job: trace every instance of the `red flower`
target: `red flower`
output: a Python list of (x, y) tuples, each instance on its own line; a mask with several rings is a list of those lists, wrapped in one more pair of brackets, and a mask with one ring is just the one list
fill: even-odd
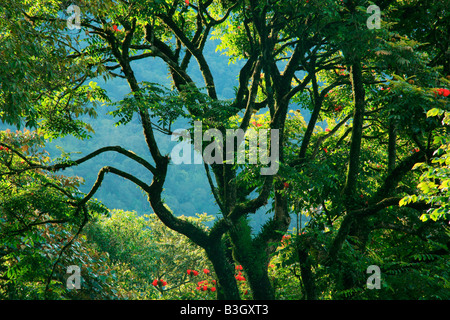
[(285, 182), (283, 184), (285, 189), (289, 187), (289, 183)]
[(196, 276), (198, 275), (198, 271), (194, 270), (192, 270), (193, 275)]
[(202, 288), (203, 291), (206, 291), (207, 290), (207, 286), (205, 284)]
[(193, 270), (188, 269), (187, 272), (188, 275), (190, 275), (192, 271)]
[(327, 148), (322, 149), (325, 151), (326, 154), (328, 152)]
[(245, 278), (243, 277), (244, 276), (239, 275), (235, 276), (236, 280), (241, 281), (245, 281)]
[(122, 30), (119, 30), (117, 26), (118, 25), (113, 25), (113, 30), (116, 32), (122, 32)]
[(450, 90), (448, 89), (440, 88), (436, 91), (436, 95), (435, 93), (436, 97), (438, 95), (444, 95), (442, 96), (446, 97), (450, 95)]
[(325, 129), (326, 132), (330, 132), (331, 130), (328, 128)]
[(421, 150), (418, 148), (414, 148), (415, 153), (416, 152), (419, 152)]
[(211, 287), (210, 289), (213, 293), (214, 291), (215, 293), (216, 289), (215, 287)]
[(203, 272), (206, 274), (210, 273), (210, 270), (209, 270), (205, 268), (204, 270), (203, 268)]
[(160, 280), (154, 279), (152, 283), (152, 285), (156, 287), (156, 286), (160, 285), (161, 286), (166, 286), (167, 284), (167, 282), (161, 279)]
[(186, 7), (187, 6), (188, 6), (190, 2), (188, 1), (190, 0), (185, 0)]
[(242, 265), (238, 265), (234, 268), (237, 270), (243, 270), (243, 269)]

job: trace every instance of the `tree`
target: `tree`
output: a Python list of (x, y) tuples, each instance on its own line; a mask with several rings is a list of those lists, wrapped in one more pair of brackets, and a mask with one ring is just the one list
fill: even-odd
[[(88, 204), (77, 202), (77, 189), (82, 179), (78, 177), (67, 177), (46, 172), (38, 168), (28, 169), (31, 164), (44, 166), (51, 161), (43, 148), (43, 137), (37, 133), (26, 130), (13, 132), (11, 131), (1, 132), (0, 147), (0, 272), (0, 296), (4, 299), (87, 299), (112, 299), (120, 296), (113, 289), (113, 274), (108, 266), (108, 259), (91, 248), (80, 235), (90, 216), (104, 213), (102, 206), (94, 202)], [(84, 290), (71, 290), (66, 287), (68, 266), (78, 266), (83, 276), (81, 285)]]

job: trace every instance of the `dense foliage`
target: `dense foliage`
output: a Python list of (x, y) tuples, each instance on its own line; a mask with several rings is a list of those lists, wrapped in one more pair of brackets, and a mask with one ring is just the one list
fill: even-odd
[[(0, 132), (0, 298), (10, 299), (449, 299), (450, 126), (450, 16), (446, 1), (379, 0), (381, 28), (370, 28), (368, 8), (373, 2), (362, 0), (259, 1), (253, 0), (146, 1), (78, 1), (80, 29), (69, 30), (66, 1), (4, 1), (0, 6), (0, 119), (11, 128)], [(227, 161), (177, 166), (170, 151), (180, 142), (170, 138), (179, 127), (192, 135), (188, 149), (217, 158), (226, 147)], [(245, 163), (237, 161), (242, 154), (237, 144), (225, 145), (220, 138), (230, 129), (245, 131)], [(250, 146), (267, 147), (276, 171), (265, 175), (262, 153), (254, 159)], [(70, 288), (68, 266), (80, 267), (81, 288)], [(369, 266), (381, 269), (380, 288), (369, 288)], [(251, 135), (278, 132), (257, 145)], [(111, 208), (96, 199), (99, 194)], [(60, 140), (69, 136), (78, 140)]]

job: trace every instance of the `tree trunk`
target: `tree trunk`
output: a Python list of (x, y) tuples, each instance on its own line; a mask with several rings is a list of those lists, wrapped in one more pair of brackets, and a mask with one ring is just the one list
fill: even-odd
[(251, 230), (245, 217), (243, 217), (236, 223), (236, 227), (230, 231), (230, 235), (233, 247), (233, 256), (243, 267), (245, 273), (254, 299), (261, 300), (274, 300), (274, 294), (273, 289), (267, 274), (268, 258), (265, 248), (258, 239), (252, 239)]
[(302, 282), (303, 282), (305, 290), (307, 300), (317, 300), (317, 291), (314, 274), (313, 274), (309, 256), (307, 250), (303, 248), (299, 248), (297, 252), (298, 254), (300, 266)]
[(247, 272), (248, 277), (248, 281), (250, 286), (253, 297), (256, 300), (274, 300), (275, 298), (273, 287), (268, 276), (267, 269), (267, 264), (259, 265), (255, 265), (251, 272)]
[(358, 60), (352, 63), (350, 74), (350, 78), (352, 86), (354, 104), (355, 106), (353, 118), (353, 124), (351, 140), (347, 175), (344, 189), (344, 193), (347, 209), (352, 206), (353, 208), (359, 170), (361, 146), (364, 116), (365, 100), (365, 93), (363, 83), (363, 79), (361, 66), (361, 62)]
[(391, 118), (389, 125), (389, 132), (388, 153), (388, 172), (390, 173), (394, 170), (395, 166), (396, 154), (396, 140), (397, 136), (396, 131), (396, 126), (395, 122)]
[(350, 79), (352, 87), (354, 104), (355, 106), (353, 118), (353, 124), (350, 148), (348, 167), (345, 185), (343, 189), (344, 203), (348, 214), (345, 216), (340, 228), (330, 248), (328, 262), (332, 264), (337, 257), (338, 253), (349, 233), (354, 233), (358, 226), (358, 222), (354, 216), (349, 213), (358, 206), (356, 193), (357, 189), (357, 180), (359, 171), (361, 147), (363, 129), (365, 102), (365, 95), (361, 65), (360, 59), (352, 62), (350, 70)]
[(218, 279), (217, 284), (217, 300), (239, 300), (240, 298), (239, 292), (234, 275), (234, 267), (232, 262), (227, 259), (224, 245), (220, 239), (211, 242), (209, 246), (206, 250), (207, 255), (209, 259), (212, 263), (216, 274)]

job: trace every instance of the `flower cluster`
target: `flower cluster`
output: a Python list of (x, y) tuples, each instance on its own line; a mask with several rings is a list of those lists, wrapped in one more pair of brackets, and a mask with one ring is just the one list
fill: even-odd
[[(213, 279), (205, 279), (197, 282), (195, 287), (197, 291), (204, 292), (217, 292), (217, 281)], [(244, 295), (247, 295), (249, 292), (247, 288), (246, 279), (242, 272), (243, 268), (242, 265), (236, 265), (235, 270), (239, 273), (235, 274), (235, 278), (240, 284), (240, 286)], [(201, 273), (193, 269), (187, 269), (187, 273), (190, 277), (191, 280), (194, 280), (191, 278), (197, 276)], [(210, 269), (203, 269), (203, 273), (208, 276), (212, 275)]]
[(236, 280), (241, 281), (246, 281), (246, 279), (243, 275), (242, 277), (242, 272), (240, 271), (239, 270), (238, 275), (235, 275)]
[[(198, 281), (196, 288), (197, 290), (205, 292), (208, 291), (215, 292), (216, 290), (216, 280), (210, 280), (210, 282), (207, 281), (209, 280)], [(192, 269), (187, 269), (187, 274), (192, 277), (194, 276), (194, 277), (199, 275), (199, 271)], [(206, 275), (210, 275), (211, 273), (210, 269), (204, 268), (202, 272)]]
[(335, 112), (339, 112), (342, 111), (343, 108), (340, 104), (338, 107), (337, 105), (334, 109)]
[(196, 276), (200, 273), (198, 271), (189, 269), (188, 268), (187, 273), (188, 275), (192, 276)]
[(437, 95), (441, 95), (445, 97), (446, 97), (450, 95), (450, 91), (449, 89), (439, 88), (440, 89), (435, 90), (435, 95), (437, 98)]
[(161, 279), (157, 280), (159, 279), (154, 279), (152, 283), (152, 285), (156, 287), (158, 286), (163, 287), (167, 285), (167, 282)]
[[(198, 282), (198, 286), (196, 288), (197, 290), (204, 291), (208, 291), (215, 292), (217, 287), (213, 286), (208, 287), (208, 280), (205, 280)], [(216, 280), (212, 280), (211, 283), (214, 285), (216, 285)]]
[(281, 241), (282, 246), (284, 246), (290, 244), (291, 240), (291, 235), (283, 235)]
[[(187, 274), (191, 276), (196, 276), (200, 273), (197, 271), (192, 269), (191, 271), (191, 269), (187, 269)], [(203, 268), (203, 272), (206, 274), (209, 274), (210, 272), (210, 270), (205, 268), (204, 270)]]
[(118, 29), (118, 26), (117, 25), (113, 25), (112, 30), (116, 32), (123, 32), (123, 30)]
[(247, 285), (245, 284), (246, 280), (242, 273), (243, 269), (242, 265), (237, 265), (236, 267), (235, 265), (235, 270), (239, 272), (237, 273), (239, 274), (235, 275), (236, 280), (240, 282), (241, 284), (241, 288), (246, 290), (243, 291), (244, 295), (246, 295), (250, 292), (246, 288)]
[(9, 149), (6, 147), (0, 146), (0, 151), (4, 151), (9, 152)]

